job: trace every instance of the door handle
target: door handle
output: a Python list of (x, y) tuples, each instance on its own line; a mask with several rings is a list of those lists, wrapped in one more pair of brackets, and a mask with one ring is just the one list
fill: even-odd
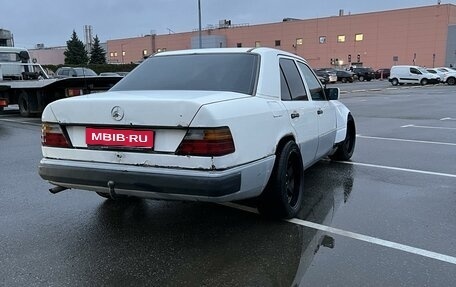
[(291, 119), (297, 118), (301, 115), (300, 114), (296, 112), (292, 112), (294, 113), (291, 113)]
[(323, 110), (319, 109), (318, 111), (317, 109), (317, 114), (319, 115), (323, 114)]

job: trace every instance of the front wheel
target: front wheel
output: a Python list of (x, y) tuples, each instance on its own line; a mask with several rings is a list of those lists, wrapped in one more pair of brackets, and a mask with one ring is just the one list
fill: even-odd
[(359, 76), (359, 81), (364, 81), (365, 80), (364, 76)]
[(291, 218), (295, 217), (301, 208), (303, 189), (303, 167), (301, 155), (299, 148), (293, 141), (288, 141), (277, 156), (273, 171), (265, 190), (259, 198), (258, 205), (259, 212), (267, 217), (282, 218)]
[(345, 140), (338, 144), (336, 150), (333, 154), (329, 156), (331, 160), (344, 161), (349, 160), (352, 156), (354, 151), (356, 140), (356, 130), (355, 123), (353, 117), (349, 114), (347, 121), (347, 129), (346, 136)]
[(428, 80), (425, 78), (423, 78), (420, 82), (421, 86), (422, 84), (423, 86), (428, 84)]

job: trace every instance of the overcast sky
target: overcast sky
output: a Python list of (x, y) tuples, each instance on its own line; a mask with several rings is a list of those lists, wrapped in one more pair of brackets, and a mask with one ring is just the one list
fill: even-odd
[[(32, 48), (38, 43), (44, 43), (46, 47), (66, 45), (74, 29), (80, 39), (84, 39), (83, 29), (84, 25), (91, 25), (93, 29), (93, 35), (97, 34), (101, 42), (113, 39), (142, 36), (153, 32), (157, 34), (177, 33), (191, 31), (198, 28), (198, 0), (111, 0), (107, 1), (85, 0), (70, 1), (66, 0), (31, 0), (13, 1), (3, 0), (1, 3), (0, 28), (9, 30), (13, 33), (16, 46)], [(222, 19), (229, 19), (234, 24), (258, 24), (278, 22), (287, 17), (305, 19), (332, 16), (338, 15), (339, 9), (351, 14), (433, 5), (437, 4), (437, 0), (288, 0), (201, 0), (202, 18), (202, 26), (215, 25)], [(456, 0), (441, 0), (442, 4), (456, 4)]]

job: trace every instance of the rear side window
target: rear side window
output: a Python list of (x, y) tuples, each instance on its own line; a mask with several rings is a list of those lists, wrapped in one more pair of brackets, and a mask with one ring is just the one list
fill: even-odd
[[(308, 100), (308, 98), (304, 85), (303, 81), (296, 65), (293, 60), (289, 59), (282, 58), (280, 61), (280, 67), (283, 73), (284, 79), (286, 83), (290, 93), (292, 100)], [(287, 100), (286, 98), (282, 98), (283, 100)], [(282, 92), (285, 89), (282, 87)], [(282, 97), (284, 96), (282, 93)]]
[(216, 53), (212, 54), (193, 54), (161, 56), (152, 57), (148, 59), (134, 70), (130, 74), (111, 89), (113, 91), (144, 90), (192, 90), (215, 91), (229, 91), (253, 95), (255, 88), (259, 63), (259, 55), (250, 53)]

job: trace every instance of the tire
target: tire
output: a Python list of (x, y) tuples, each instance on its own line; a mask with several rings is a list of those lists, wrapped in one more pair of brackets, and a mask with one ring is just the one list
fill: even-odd
[(448, 85), (455, 85), (456, 83), (456, 78), (454, 77), (449, 77), (446, 82), (447, 82)]
[(349, 113), (347, 121), (347, 131), (345, 140), (338, 144), (336, 150), (333, 154), (329, 156), (331, 160), (340, 161), (345, 161), (349, 160), (352, 156), (355, 148), (356, 140), (356, 130), (355, 123), (353, 118)]
[(365, 80), (364, 76), (361, 75), (358, 77), (359, 81), (364, 81)]
[(28, 95), (24, 93), (23, 93), (21, 94), (20, 94), (18, 99), (18, 103), (20, 114), (21, 116), (25, 117), (29, 117), (33, 114), (30, 111), (30, 103)]
[(373, 78), (368, 78), (367, 80), (369, 83), (372, 79)]
[(347, 81), (347, 79), (346, 78), (342, 78), (341, 81), (342, 83), (346, 83)]
[(303, 187), (303, 165), (300, 151), (295, 142), (289, 140), (283, 147), (281, 151), (277, 154), (276, 159), (272, 173), (268, 183), (265, 189), (259, 198), (258, 203), (259, 213), (267, 217), (276, 218), (292, 218), (297, 215), (302, 205)]
[(391, 82), (393, 86), (397, 86), (399, 83), (398, 79), (394, 78), (391, 80)]
[(423, 86), (428, 84), (428, 80), (425, 78), (423, 78), (420, 82), (421, 86), (422, 84)]

